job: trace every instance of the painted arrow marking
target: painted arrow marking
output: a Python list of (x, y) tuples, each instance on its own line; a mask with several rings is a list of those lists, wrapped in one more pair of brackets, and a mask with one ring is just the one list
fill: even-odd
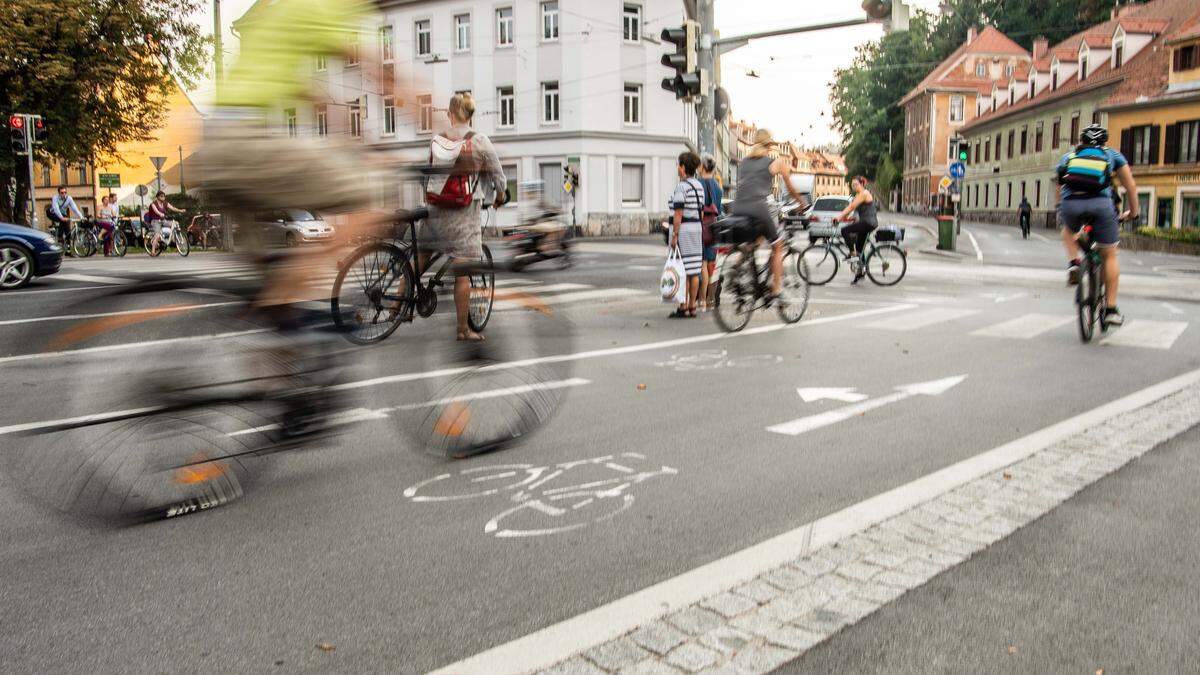
[(905, 400), (914, 396), (934, 396), (942, 394), (964, 381), (967, 374), (933, 381), (900, 386), (895, 393), (874, 399), (862, 401), (839, 409), (801, 418), (766, 428), (769, 432), (795, 436), (843, 421), (872, 410)]
[(856, 403), (869, 399), (868, 395), (857, 392), (855, 387), (835, 387), (833, 388), (798, 388), (797, 392), (801, 398), (806, 403), (827, 399), (851, 403)]

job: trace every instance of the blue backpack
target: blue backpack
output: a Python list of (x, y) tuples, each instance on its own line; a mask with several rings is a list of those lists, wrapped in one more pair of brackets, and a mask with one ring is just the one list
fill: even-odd
[(1058, 170), (1059, 183), (1068, 187), (1076, 194), (1099, 196), (1112, 185), (1113, 164), (1111, 155), (1108, 149), (1089, 146), (1081, 146), (1067, 156), (1067, 160)]

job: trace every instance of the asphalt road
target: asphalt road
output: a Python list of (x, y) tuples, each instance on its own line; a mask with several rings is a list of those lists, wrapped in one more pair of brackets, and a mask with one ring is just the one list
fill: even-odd
[[(574, 323), (574, 339), (547, 347), (565, 357), (560, 376), (575, 379), (563, 408), (544, 431), (503, 452), (453, 463), (416, 452), (394, 418), (363, 422), (323, 448), (271, 457), (269, 473), (245, 499), (196, 516), (117, 530), (74, 521), (28, 499), (10, 479), (0, 483), (0, 562), (10, 582), (0, 587), (0, 655), (13, 671), (110, 670), (135, 671), (309, 669), (423, 672), (508, 641), (656, 583), (1200, 364), (1198, 285), (1188, 279), (1132, 278), (1122, 307), (1131, 323), (1106, 344), (1080, 345), (1073, 323), (1071, 299), (1056, 269), (992, 265), (914, 252), (908, 277), (896, 288), (850, 287), (845, 275), (815, 292), (806, 320), (784, 331), (775, 316), (758, 316), (747, 335), (721, 336), (711, 318), (671, 321), (655, 294), (661, 262), (651, 241), (585, 243), (579, 265), (567, 271), (534, 271), (521, 287), (551, 299)], [(114, 409), (135, 377), (174, 357), (185, 361), (196, 344), (155, 342), (228, 330), (202, 307), (127, 329), (108, 351), (73, 355), (44, 354), (61, 314), (148, 269), (237, 276), (239, 263), (223, 255), (195, 254), (189, 258), (67, 261), (63, 275), (1, 299), (0, 372), (18, 398), (0, 411), (0, 428)], [(503, 494), (456, 501), (413, 502), (404, 490), (445, 474), (499, 465), (549, 466), (607, 457), (572, 468), (584, 480), (632, 469), (649, 475), (629, 488), (629, 507), (600, 522), (528, 511), (505, 515), (515, 502)], [(793, 436), (769, 432), (768, 427), (842, 407), (843, 401), (801, 399), (796, 388), (852, 388), (871, 398), (891, 394), (900, 386), (957, 376), (967, 378), (941, 395), (909, 397), (841, 422)], [(356, 351), (354, 380), (419, 371), (400, 332), (378, 347)], [(362, 406), (382, 407), (413, 400), (413, 385), (393, 380), (358, 389)], [(212, 296), (185, 291), (155, 300), (159, 305), (214, 303)], [(0, 434), (0, 451), (14, 453), (22, 437)], [(534, 536), (500, 537), (496, 532), (553, 530), (580, 527)], [(499, 312), (492, 329), (501, 331), (514, 314)]]

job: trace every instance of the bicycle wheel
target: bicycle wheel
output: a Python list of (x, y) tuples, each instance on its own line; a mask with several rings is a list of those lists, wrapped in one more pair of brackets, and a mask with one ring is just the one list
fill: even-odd
[(182, 257), (188, 256), (190, 252), (190, 244), (187, 237), (177, 232), (174, 237), (174, 244), (177, 251)]
[(1094, 327), (1096, 314), (1094, 280), (1091, 266), (1085, 261), (1081, 266), (1079, 280), (1076, 290), (1077, 317), (1081, 340), (1085, 343), (1090, 342), (1094, 334)]
[(776, 302), (776, 310), (781, 320), (786, 323), (793, 324), (799, 322), (806, 312), (809, 301), (810, 291), (810, 285), (806, 278), (807, 264), (800, 252), (792, 250), (787, 253), (784, 261), (782, 286), (780, 295)]
[(905, 275), (907, 267), (906, 255), (901, 248), (893, 244), (881, 244), (874, 247), (866, 261), (866, 268), (867, 274), (874, 283), (880, 286), (892, 286), (902, 280)]
[(482, 249), (483, 255), (482, 268), (470, 275), (470, 292), (469, 301), (468, 324), (473, 331), (482, 332), (490, 319), (494, 303), (495, 287), (495, 276), (492, 255), (488, 247), (483, 244)]
[(756, 299), (754, 291), (756, 280), (752, 278), (752, 270), (745, 251), (738, 250), (730, 253), (723, 262), (716, 298), (714, 317), (718, 325), (726, 332), (739, 332), (750, 322), (754, 312)]
[(156, 257), (160, 255), (167, 244), (167, 243), (161, 240), (155, 245), (153, 234), (144, 237), (144, 249), (147, 254), (152, 257)]
[(840, 263), (837, 253), (833, 247), (827, 244), (815, 243), (805, 248), (797, 258), (797, 266), (802, 260), (805, 264), (803, 268), (798, 268), (799, 272), (804, 275), (808, 283), (815, 285), (825, 285), (835, 277), (838, 271)]
[(96, 247), (95, 237), (87, 230), (81, 229), (77, 229), (72, 236), (72, 252), (76, 258), (80, 258), (89, 257), (95, 253)]
[(331, 309), (334, 322), (348, 340), (356, 344), (365, 345), (382, 341), (394, 332), (402, 321), (411, 321), (416, 301), (416, 277), (407, 252), (391, 244), (377, 242), (358, 248), (341, 265), (333, 286), (331, 297)]
[(120, 230), (114, 230), (112, 237), (112, 251), (116, 256), (123, 257), (126, 255), (128, 246), (125, 236)]

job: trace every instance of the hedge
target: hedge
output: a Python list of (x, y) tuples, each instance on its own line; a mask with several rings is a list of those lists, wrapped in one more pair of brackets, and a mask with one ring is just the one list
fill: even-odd
[(1200, 228), (1189, 227), (1176, 229), (1171, 228), (1142, 227), (1137, 230), (1137, 234), (1150, 238), (1166, 241), (1179, 242), (1193, 244), (1200, 244)]

